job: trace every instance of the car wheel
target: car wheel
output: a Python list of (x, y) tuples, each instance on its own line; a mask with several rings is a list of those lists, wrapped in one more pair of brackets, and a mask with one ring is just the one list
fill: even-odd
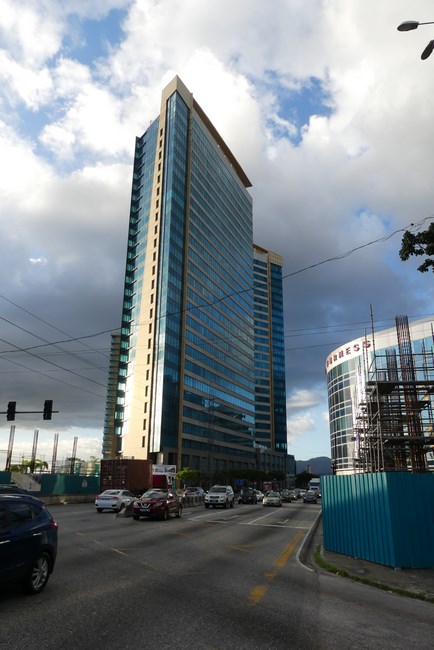
[(141, 518), (140, 517), (139, 515), (133, 515), (133, 519), (137, 521)]
[(168, 519), (169, 515), (168, 509), (166, 508), (163, 512), (162, 516), (162, 520), (166, 521)]
[(226, 501), (223, 506), (225, 509), (228, 507), (228, 501)]
[(103, 509), (101, 508), (97, 508), (96, 511), (97, 509), (97, 513), (102, 513)]
[(234, 506), (234, 501), (232, 500), (230, 504), (230, 508), (233, 508)]
[(121, 512), (125, 507), (125, 503), (121, 503), (117, 511), (117, 512)]
[(209, 504), (205, 504), (205, 508), (209, 509), (207, 508), (209, 508)]
[(182, 507), (179, 507), (178, 512), (177, 510), (176, 516), (177, 518), (181, 518), (182, 514)]
[(31, 569), (28, 574), (23, 583), (23, 589), (25, 593), (32, 594), (39, 594), (45, 587), (49, 578), (51, 566), (51, 560), (49, 554), (46, 552), (42, 552), (36, 559), (33, 564)]

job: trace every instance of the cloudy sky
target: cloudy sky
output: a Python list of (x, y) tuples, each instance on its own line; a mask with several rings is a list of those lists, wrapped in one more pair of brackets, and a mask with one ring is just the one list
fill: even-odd
[[(15, 420), (15, 454), (31, 455), (34, 428), (39, 430), (38, 456), (51, 461), (54, 432), (59, 432), (59, 458), (70, 456), (76, 436), (78, 457), (100, 456), (110, 336), (120, 323), (134, 141), (158, 114), (162, 88), (178, 73), (217, 128), (253, 183), (255, 243), (280, 253), (284, 259), (285, 326), (289, 451), (298, 459), (330, 454), (324, 365), (328, 352), (369, 330), (371, 305), (376, 329), (390, 327), (399, 313), (414, 319), (433, 314), (433, 276), (416, 272), (419, 261), (400, 262), (398, 254), (403, 233), (412, 223), (426, 228), (434, 217), (432, 170), (434, 56), (422, 62), (419, 55), (434, 35), (434, 25), (403, 34), (395, 28), (404, 20), (434, 21), (434, 4), (426, 0), (149, 0), (0, 0), (0, 319), (0, 412), (14, 399), (19, 411), (41, 411), (45, 399), (53, 399), (57, 414), (47, 423), (40, 414), (20, 413)], [(4, 414), (0, 433), (0, 470), (4, 467), (10, 427)]]

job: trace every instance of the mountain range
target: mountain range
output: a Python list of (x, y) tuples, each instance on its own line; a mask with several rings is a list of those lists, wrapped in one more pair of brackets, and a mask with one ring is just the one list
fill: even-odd
[(331, 458), (322, 456), (324, 457), (318, 457), (312, 458), (308, 460), (296, 460), (296, 475), (307, 471), (311, 474), (322, 476), (323, 475), (328, 475), (332, 473), (331, 464)]

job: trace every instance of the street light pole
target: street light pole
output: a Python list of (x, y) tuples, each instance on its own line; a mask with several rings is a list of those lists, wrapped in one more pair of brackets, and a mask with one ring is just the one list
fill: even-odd
[[(423, 22), (413, 21), (405, 21), (398, 26), (398, 31), (409, 31), (417, 29), (421, 25), (434, 24), (434, 21)], [(421, 59), (424, 60), (430, 56), (434, 49), (434, 40), (431, 40), (428, 44), (424, 50), (421, 55)]]

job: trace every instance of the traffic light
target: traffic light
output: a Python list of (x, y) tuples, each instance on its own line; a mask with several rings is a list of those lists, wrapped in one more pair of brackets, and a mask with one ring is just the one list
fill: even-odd
[(13, 421), (15, 420), (16, 408), (16, 401), (10, 401), (9, 403), (8, 401), (7, 414), (7, 420), (9, 421)]
[(44, 404), (43, 419), (46, 420), (51, 420), (52, 416), (53, 402), (53, 400), (45, 400)]

